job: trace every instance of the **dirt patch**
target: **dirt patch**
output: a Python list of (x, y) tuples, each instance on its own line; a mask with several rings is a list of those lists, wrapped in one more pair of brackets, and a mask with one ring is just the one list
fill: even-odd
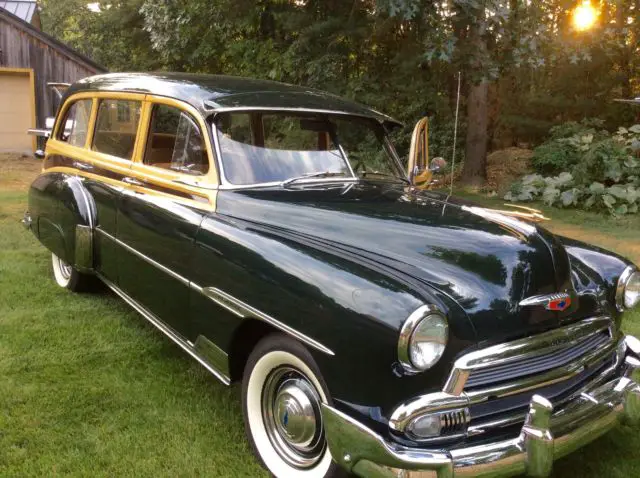
[(0, 153), (0, 191), (21, 190), (26, 190), (35, 177), (42, 171), (42, 162), (30, 156), (12, 153)]
[(636, 263), (640, 263), (640, 243), (632, 241), (617, 238), (610, 234), (604, 231), (601, 232), (565, 224), (552, 221), (548, 223), (543, 223), (543, 225), (554, 233), (592, 244), (596, 244), (604, 249), (615, 251), (630, 259)]
[(487, 183), (484, 189), (487, 191), (494, 191), (501, 195), (507, 192), (512, 183), (517, 179), (526, 174), (531, 172), (530, 165), (530, 160), (533, 155), (533, 151), (515, 147), (495, 151), (487, 156)]
[[(530, 160), (533, 155), (533, 151), (528, 149), (513, 147), (495, 151), (488, 155), (486, 168), (487, 176), (487, 182), (481, 186), (464, 186), (458, 185), (462, 175), (462, 168), (456, 168), (454, 176), (454, 182), (464, 191), (470, 193), (477, 193), (503, 196), (508, 190), (513, 182), (524, 175), (532, 172), (530, 165)], [(441, 185), (449, 185), (452, 176), (448, 174), (440, 178)]]

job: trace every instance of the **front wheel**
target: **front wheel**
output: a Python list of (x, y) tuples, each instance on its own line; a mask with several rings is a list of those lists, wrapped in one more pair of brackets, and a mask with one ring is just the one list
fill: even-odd
[(70, 290), (76, 292), (84, 291), (90, 289), (92, 277), (77, 271), (74, 267), (67, 263), (56, 255), (52, 253), (52, 263), (54, 278), (57, 284), (62, 287)]
[(265, 468), (278, 478), (323, 478), (344, 476), (342, 470), (333, 461), (326, 442), (321, 412), (321, 403), (329, 403), (330, 397), (318, 368), (308, 351), (299, 343), (283, 335), (271, 335), (262, 340), (250, 355), (243, 374), (242, 394), (245, 430), (253, 451)]

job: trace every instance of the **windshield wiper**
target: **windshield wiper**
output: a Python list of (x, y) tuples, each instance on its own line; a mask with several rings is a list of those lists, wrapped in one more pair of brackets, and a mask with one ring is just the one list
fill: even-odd
[(352, 181), (357, 181), (357, 178), (350, 176), (345, 176), (343, 172), (338, 172), (325, 171), (319, 172), (310, 173), (300, 176), (288, 179), (281, 182), (281, 186), (285, 187), (297, 182), (302, 181), (309, 179), (320, 178), (331, 178), (340, 177), (345, 180)]
[(367, 176), (371, 175), (375, 175), (384, 177), (388, 178), (392, 178), (396, 180), (401, 181), (407, 184), (411, 184), (409, 180), (405, 178), (398, 176), (392, 174), (374, 171), (366, 171), (359, 175), (362, 179), (367, 179)]

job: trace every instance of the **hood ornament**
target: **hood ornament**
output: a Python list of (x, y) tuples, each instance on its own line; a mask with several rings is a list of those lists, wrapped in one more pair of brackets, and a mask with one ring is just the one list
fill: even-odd
[(546, 310), (555, 311), (563, 311), (570, 307), (572, 303), (572, 296), (568, 293), (553, 293), (553, 294), (533, 296), (525, 299), (518, 304), (523, 307), (530, 306), (544, 306)]

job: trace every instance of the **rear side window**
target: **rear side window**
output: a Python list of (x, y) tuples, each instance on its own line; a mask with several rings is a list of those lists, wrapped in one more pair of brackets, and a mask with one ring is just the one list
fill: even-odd
[(75, 146), (83, 147), (86, 143), (88, 127), (90, 119), (92, 104), (92, 99), (77, 100), (69, 107), (57, 138)]
[(204, 141), (200, 128), (191, 116), (177, 108), (157, 103), (153, 108), (150, 128), (144, 160), (144, 164), (188, 174), (199, 175), (206, 174), (209, 169), (209, 164)]
[(108, 99), (100, 100), (98, 110), (92, 148), (93, 150), (127, 160), (131, 160), (135, 143), (142, 102), (137, 101)]

